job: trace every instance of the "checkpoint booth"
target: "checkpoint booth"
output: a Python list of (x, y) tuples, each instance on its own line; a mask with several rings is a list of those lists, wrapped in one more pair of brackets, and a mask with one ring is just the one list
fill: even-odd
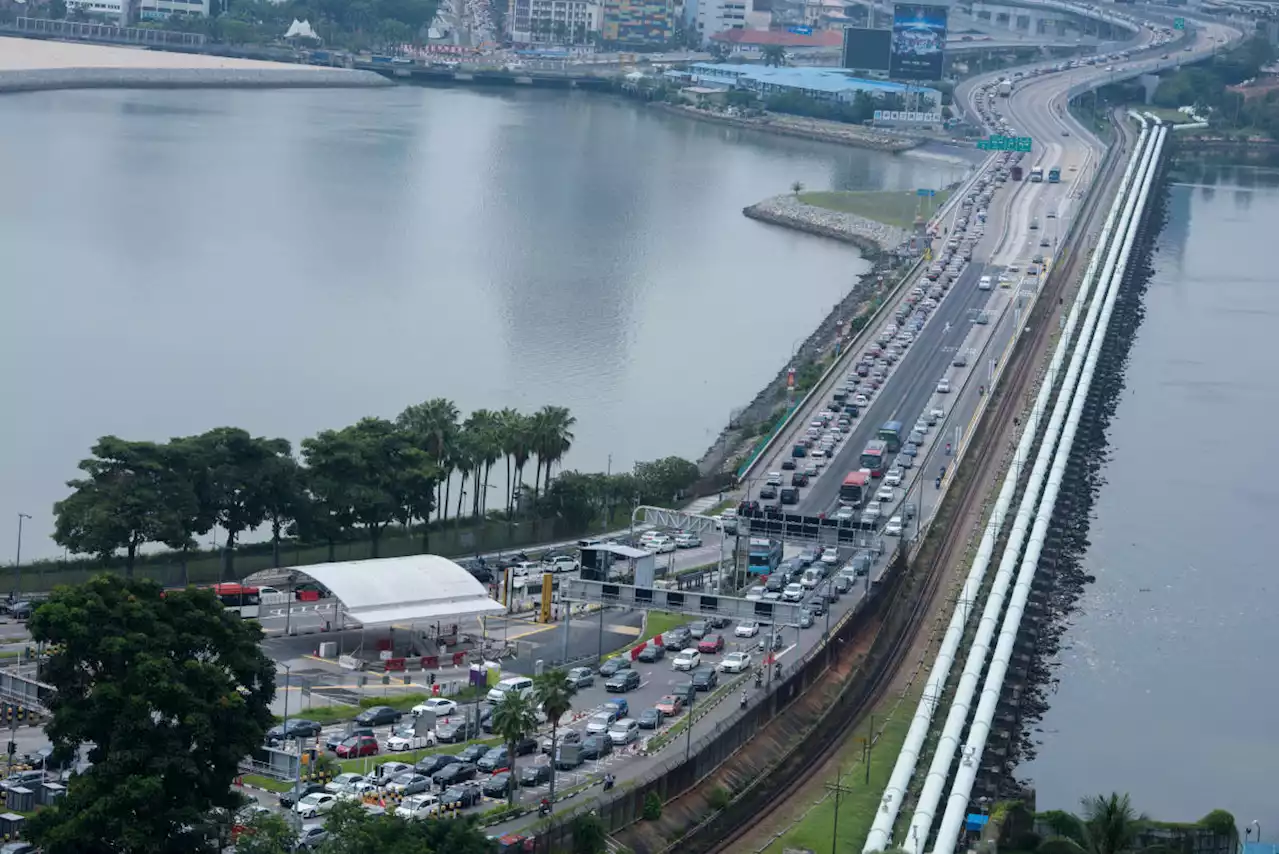
[(610, 543), (583, 545), (580, 550), (581, 578), (585, 580), (603, 581), (618, 580), (629, 577), (634, 579), (634, 585), (651, 587), (655, 576), (655, 556), (653, 552), (642, 549)]

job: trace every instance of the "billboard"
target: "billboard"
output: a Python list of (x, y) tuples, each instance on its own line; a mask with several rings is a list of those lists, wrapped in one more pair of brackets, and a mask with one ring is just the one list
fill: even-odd
[(891, 30), (881, 29), (847, 28), (844, 32), (844, 37), (841, 66), (848, 69), (854, 69), (888, 73), (890, 69)]
[(948, 9), (943, 6), (904, 4), (895, 4), (894, 9), (890, 63), (890, 77), (902, 80), (940, 80), (942, 76)]

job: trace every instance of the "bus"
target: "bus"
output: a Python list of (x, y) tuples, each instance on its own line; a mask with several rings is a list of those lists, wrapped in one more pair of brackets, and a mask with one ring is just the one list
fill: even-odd
[(868, 471), (850, 471), (841, 485), (839, 496), (841, 500), (860, 505), (869, 493), (870, 477)]
[(1037, 166), (1031, 169), (1029, 180), (1033, 183), (1038, 183), (1043, 182), (1044, 176), (1044, 171), (1043, 167)]
[(883, 440), (874, 440), (866, 446), (860, 458), (860, 467), (869, 470), (872, 477), (877, 478), (882, 476), (888, 464), (888, 452), (886, 444)]
[(246, 586), (234, 583), (221, 583), (205, 588), (213, 591), (227, 610), (233, 611), (243, 618), (248, 619), (258, 619), (260, 615), (260, 593), (259, 588)]
[(749, 542), (748, 563), (749, 572), (758, 575), (767, 575), (776, 570), (782, 559), (783, 549), (781, 541), (768, 538), (758, 538), (752, 537)]
[(877, 434), (877, 438), (885, 442), (889, 453), (898, 453), (901, 449), (902, 442), (903, 424), (899, 421), (889, 421), (884, 424)]
[(1060, 167), (1052, 167), (1048, 173), (1048, 183), (1060, 183)]

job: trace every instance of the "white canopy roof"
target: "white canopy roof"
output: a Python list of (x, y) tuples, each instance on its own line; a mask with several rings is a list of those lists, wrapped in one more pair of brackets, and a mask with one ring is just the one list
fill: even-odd
[(322, 585), (341, 601), (346, 616), (365, 626), (421, 621), (422, 622), (504, 613), (503, 606), (488, 596), (486, 588), (461, 566), (443, 557), (431, 555), (413, 555), (402, 557), (318, 564), (268, 571), (275, 575), (285, 572), (295, 572)]

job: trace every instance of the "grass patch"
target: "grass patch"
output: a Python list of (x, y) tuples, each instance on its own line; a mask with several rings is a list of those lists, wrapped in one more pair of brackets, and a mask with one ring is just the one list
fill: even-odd
[(927, 218), (944, 204), (951, 194), (951, 190), (939, 190), (931, 199), (917, 196), (914, 190), (906, 191), (827, 191), (801, 192), (798, 199), (805, 204), (855, 215), (885, 224), (911, 230), (917, 215)]
[[(384, 696), (371, 696), (362, 698), (357, 706), (341, 703), (325, 706), (317, 706), (291, 713), (294, 719), (312, 720), (322, 724), (336, 723), (354, 719), (362, 710), (378, 706), (387, 706), (406, 712), (432, 696), (424, 692), (410, 692)], [(448, 697), (460, 704), (478, 699), (481, 694), (480, 689), (468, 686), (461, 691)], [(283, 716), (277, 715), (273, 718), (276, 723), (283, 722)]]
[[(689, 618), (682, 614), (666, 612), (650, 612), (647, 617), (645, 631), (645, 636), (643, 640), (647, 640), (659, 634), (663, 634), (671, 629), (689, 622)], [(627, 649), (631, 648), (635, 644), (628, 644)]]
[(340, 769), (339, 773), (347, 772), (364, 773), (367, 768), (372, 768), (383, 762), (390, 761), (398, 761), (412, 764), (429, 754), (456, 754), (473, 744), (482, 744), (490, 746), (498, 746), (501, 739), (495, 736), (461, 743), (443, 745), (412, 751), (380, 753), (376, 756), (336, 760)]
[(19, 658), (22, 654), (23, 650), (0, 650), (0, 659), (14, 659)]
[(1163, 121), (1172, 124), (1179, 124), (1190, 123), (1192, 120), (1185, 114), (1173, 108), (1167, 108), (1144, 105), (1135, 105), (1134, 109), (1141, 113), (1151, 113)]
[(292, 788), (293, 784), (289, 782), (282, 781), (259, 775), (247, 774), (241, 778), (244, 784), (268, 790), (277, 793), (282, 793), (288, 791)]
[[(877, 811), (897, 756), (905, 739), (923, 682), (898, 703), (898, 698), (888, 698), (876, 708), (876, 727), (891, 714), (872, 750), (868, 782), (867, 769), (862, 760), (862, 742), (857, 740), (867, 736), (866, 723), (839, 747), (839, 756), (846, 761), (839, 782), (853, 792), (840, 795), (838, 834), (834, 851), (860, 851)], [(804, 818), (766, 849), (769, 854), (779, 854), (785, 848), (806, 848), (816, 851), (833, 851), (832, 834), (835, 801), (832, 795), (811, 809)]]

